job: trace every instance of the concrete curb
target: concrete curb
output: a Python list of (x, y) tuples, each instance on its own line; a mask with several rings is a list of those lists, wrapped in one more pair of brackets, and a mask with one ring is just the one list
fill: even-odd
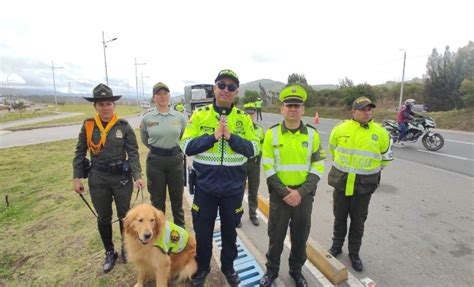
[[(348, 273), (347, 269), (344, 265), (331, 255), (327, 251), (327, 250), (320, 245), (309, 237), (306, 250), (309, 261), (315, 265), (326, 277), (331, 283), (336, 285), (348, 280)], [(260, 195), (258, 195), (258, 207), (264, 215), (268, 218), (269, 216), (269, 205), (267, 199)]]

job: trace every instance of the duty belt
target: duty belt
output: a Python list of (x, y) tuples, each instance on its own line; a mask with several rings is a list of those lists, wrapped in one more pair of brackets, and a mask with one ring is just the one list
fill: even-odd
[(181, 150), (179, 146), (169, 149), (165, 149), (152, 146), (151, 145), (150, 152), (153, 154), (164, 156), (173, 156), (178, 154), (181, 153)]
[(121, 174), (122, 172), (123, 164), (109, 165), (111, 164), (102, 164), (92, 163), (92, 169), (94, 169), (98, 171), (106, 173)]

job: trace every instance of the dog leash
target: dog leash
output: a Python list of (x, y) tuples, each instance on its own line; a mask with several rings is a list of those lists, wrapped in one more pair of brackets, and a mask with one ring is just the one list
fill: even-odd
[[(97, 218), (98, 218), (98, 216), (87, 200), (82, 193), (79, 193), (79, 194), (81, 198), (87, 206), (93, 215)], [(142, 191), (141, 194), (142, 194), (141, 199), (142, 197), (142, 203), (144, 202), (143, 195), (143, 193), (142, 188), (138, 187), (136, 196), (135, 197), (134, 202), (130, 208), (129, 207), (129, 211), (132, 207), (133, 208), (136, 203), (137, 200), (140, 193), (140, 191)], [(119, 220), (119, 218), (115, 219), (117, 220), (112, 221), (112, 223), (118, 222)]]

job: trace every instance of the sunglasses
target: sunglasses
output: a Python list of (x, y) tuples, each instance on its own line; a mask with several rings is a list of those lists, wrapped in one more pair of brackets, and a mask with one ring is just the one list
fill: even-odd
[(217, 87), (221, 90), (225, 90), (226, 88), (226, 86), (229, 92), (233, 92), (238, 89), (238, 87), (237, 85), (233, 83), (227, 84), (226, 83), (221, 81), (217, 83)]
[(289, 103), (284, 103), (284, 106), (288, 108), (300, 108), (302, 105), (303, 104)]

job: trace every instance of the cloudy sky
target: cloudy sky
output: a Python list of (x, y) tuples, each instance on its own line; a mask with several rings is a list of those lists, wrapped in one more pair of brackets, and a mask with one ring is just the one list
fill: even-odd
[(175, 94), (181, 94), (185, 85), (192, 83), (212, 83), (219, 69), (230, 68), (237, 72), (243, 83), (264, 78), (285, 82), (290, 73), (304, 74), (310, 84), (337, 84), (340, 79), (347, 77), (357, 83), (379, 84), (388, 81), (401, 81), (404, 48), (407, 54), (405, 79), (423, 76), (427, 58), (434, 47), (442, 52), (447, 44), (454, 51), (474, 40), (474, 33), (472, 21), (473, 1), (359, 0), (310, 1), (292, 0), (213, 1), (207, 0), (159, 1), (91, 1), (14, 0), (2, 2), (0, 13), (0, 87), (22, 85), (52, 89), (52, 62), (59, 68), (55, 69), (57, 89), (67, 93), (69, 84), (73, 92), (89, 92), (98, 82), (105, 82), (105, 76), (102, 31), (105, 31), (105, 41), (117, 37), (116, 41), (108, 43), (106, 49), (109, 83), (116, 93), (136, 96), (135, 60), (146, 65), (137, 65), (140, 92), (142, 75), (146, 97), (150, 96), (152, 84), (160, 80), (167, 83)]

